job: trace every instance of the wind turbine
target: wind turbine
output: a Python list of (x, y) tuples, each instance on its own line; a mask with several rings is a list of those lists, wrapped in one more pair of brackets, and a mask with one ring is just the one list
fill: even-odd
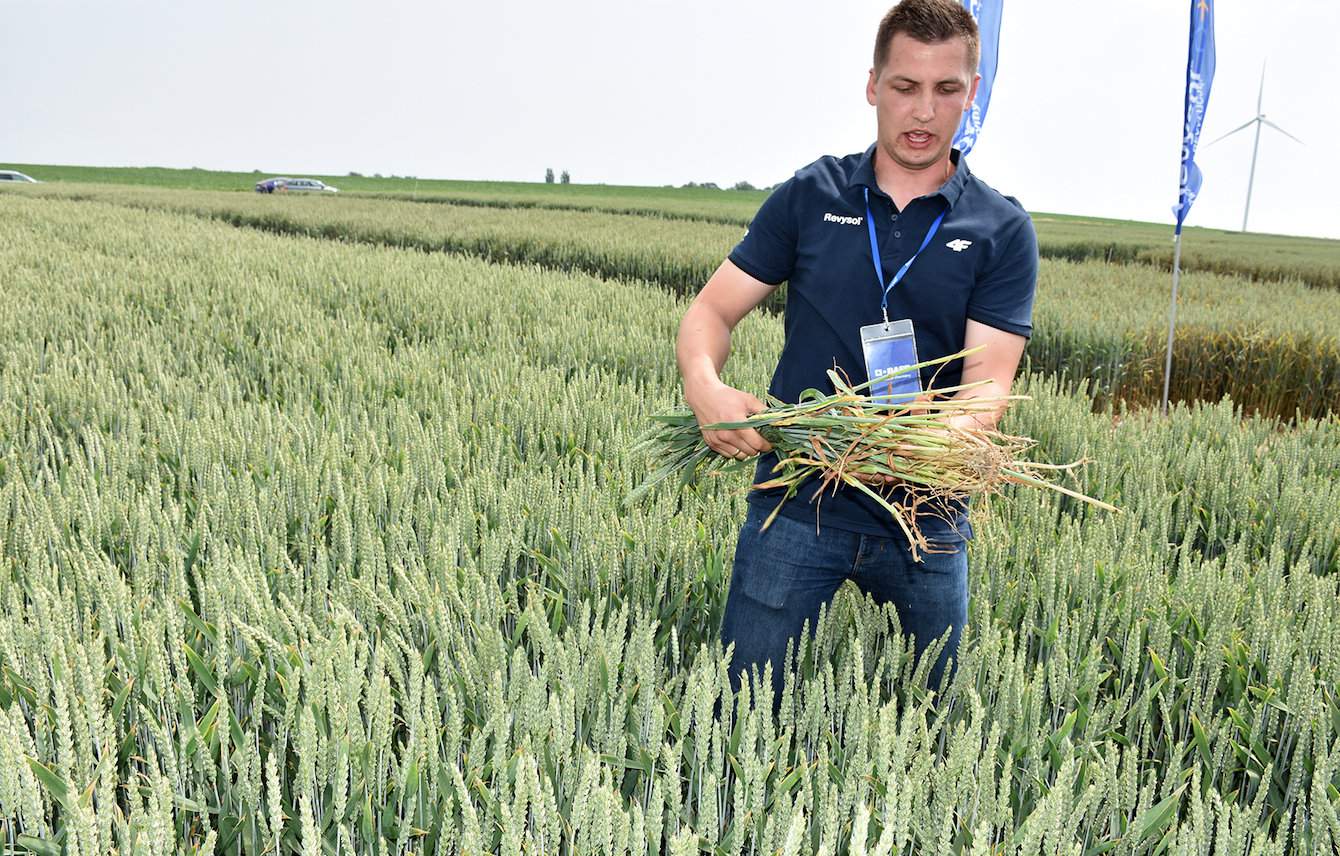
[(1246, 203), (1244, 213), (1242, 231), (1246, 232), (1257, 154), (1259, 146), (1260, 131), (1262, 124), (1267, 125), (1302, 145), (1302, 141), (1266, 118), (1262, 110), (1262, 103), (1265, 66), (1263, 62), (1263, 67), (1258, 95), (1257, 116), (1242, 125), (1211, 141), (1211, 145), (1253, 125), (1256, 126)]

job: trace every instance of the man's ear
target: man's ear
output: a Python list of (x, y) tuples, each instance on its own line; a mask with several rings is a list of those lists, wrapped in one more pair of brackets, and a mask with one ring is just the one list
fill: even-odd
[(964, 108), (964, 112), (970, 110), (975, 100), (976, 95), (981, 78), (980, 73), (975, 73), (970, 87), (969, 96)]
[(876, 91), (877, 77), (875, 69), (873, 67), (869, 70), (869, 74), (866, 91), (867, 101), (873, 107), (876, 103)]

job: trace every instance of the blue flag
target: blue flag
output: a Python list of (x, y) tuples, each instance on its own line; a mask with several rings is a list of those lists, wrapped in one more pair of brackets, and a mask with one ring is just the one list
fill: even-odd
[(1195, 151), (1198, 143), (1215, 68), (1215, 56), (1212, 0), (1191, 0), (1190, 29), (1184, 112), (1184, 130), (1181, 154), (1180, 182), (1178, 204), (1173, 208), (1176, 218), (1175, 234), (1180, 234), (1183, 222), (1196, 198), (1202, 183), (1202, 174), (1194, 160)]
[(1003, 0), (961, 0), (962, 4), (975, 18), (979, 27), (980, 54), (978, 72), (981, 78), (975, 99), (969, 111), (965, 113), (951, 145), (965, 154), (969, 153), (976, 142), (986, 115), (997, 67), (998, 47)]

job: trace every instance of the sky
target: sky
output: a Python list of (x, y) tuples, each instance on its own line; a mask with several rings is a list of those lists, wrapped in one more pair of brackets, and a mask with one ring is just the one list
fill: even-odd
[[(0, 0), (8, 36), (0, 53), (0, 163), (156, 166), (341, 175), (351, 171), (439, 178), (540, 181), (546, 168), (569, 171), (575, 183), (660, 185), (696, 182), (775, 184), (821, 155), (861, 152), (875, 138), (875, 114), (863, 96), (876, 27), (889, 2), (589, 0), (565, 4), (518, 0), (352, 3), (347, 0), (196, 2)], [(1189, 10), (1184, 0), (1005, 0), (997, 80), (981, 138), (968, 160), (975, 174), (1029, 209), (1170, 223), (1177, 192)], [(1216, 2), (1217, 64), (1198, 159), (1206, 179), (1186, 224), (1236, 230), (1242, 226), (1253, 140), (1250, 129), (1208, 147), (1206, 143), (1253, 118), (1264, 63), (1264, 114), (1304, 142), (1262, 129), (1248, 229), (1340, 238), (1340, 173), (1332, 163), (1340, 133), (1335, 87), (1340, 67), (1340, 1)]]

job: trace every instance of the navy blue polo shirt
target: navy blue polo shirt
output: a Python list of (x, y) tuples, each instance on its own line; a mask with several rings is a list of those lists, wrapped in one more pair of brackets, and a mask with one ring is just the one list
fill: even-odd
[[(889, 320), (912, 319), (918, 356), (924, 360), (957, 352), (963, 348), (966, 319), (1029, 337), (1038, 263), (1036, 238), (1031, 219), (1016, 199), (1002, 195), (971, 174), (958, 149), (950, 151), (957, 170), (936, 192), (914, 199), (901, 212), (875, 182), (872, 144), (865, 152), (840, 158), (825, 156), (797, 171), (767, 198), (729, 258), (737, 267), (766, 284), (788, 283), (784, 318), (785, 342), (768, 392), (779, 399), (794, 403), (806, 388), (833, 391), (826, 372), (836, 364), (854, 384), (867, 381), (859, 327), (881, 321), (881, 295), (871, 254), (863, 190), (867, 187), (886, 284), (921, 244), (936, 217), (946, 212), (938, 232), (888, 297)], [(824, 491), (818, 511), (819, 526), (884, 536), (902, 536), (888, 512), (860, 491), (845, 485)], [(782, 507), (780, 514), (814, 523), (816, 508), (810, 501), (819, 486), (815, 477)], [(922, 370), (922, 388), (945, 388), (960, 382), (962, 360)], [(773, 509), (784, 490), (750, 490), (749, 501)], [(771, 479), (776, 454), (760, 455), (755, 482)], [(924, 519), (928, 534), (944, 531), (935, 519)], [(970, 538), (965, 515), (954, 522)]]

